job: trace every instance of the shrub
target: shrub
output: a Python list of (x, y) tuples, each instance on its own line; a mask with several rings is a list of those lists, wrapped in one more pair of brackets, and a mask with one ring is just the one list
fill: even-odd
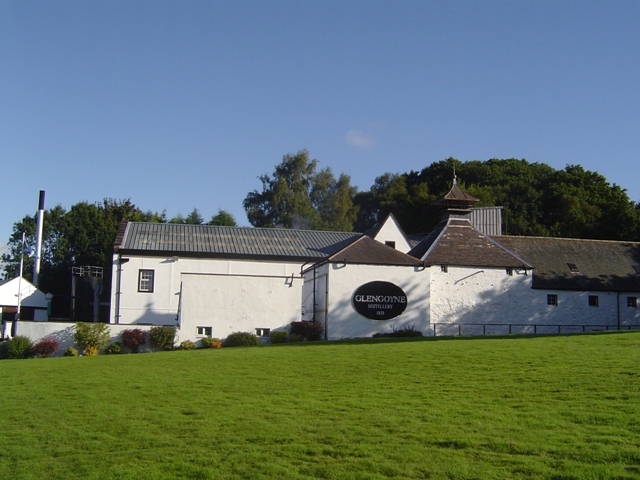
[(287, 331), (271, 331), (270, 334), (270, 342), (273, 344), (286, 343), (288, 335)]
[(77, 357), (78, 355), (78, 351), (74, 348), (70, 346), (68, 346), (63, 355), (66, 357)]
[(84, 351), (86, 357), (87, 356), (94, 356), (98, 355), (99, 351), (98, 347), (92, 346), (87, 346)]
[(373, 336), (374, 338), (385, 337), (406, 338), (415, 337), (422, 337), (423, 335), (421, 331), (415, 329), (412, 324), (408, 326), (396, 331), (394, 327), (392, 332), (384, 333), (375, 333)]
[(32, 348), (32, 343), (30, 339), (26, 337), (22, 336), (16, 336), (5, 342), (3, 350), (4, 356), (9, 359), (24, 359), (33, 357)]
[(316, 341), (322, 339), (323, 329), (320, 323), (305, 321), (298, 321), (290, 323), (290, 333), (300, 335), (306, 340), (311, 341)]
[(186, 340), (182, 342), (181, 342), (177, 348), (175, 349), (178, 350), (193, 350), (197, 348), (197, 347), (194, 342), (190, 340)]
[(122, 353), (122, 345), (118, 342), (114, 342), (108, 346), (105, 352), (107, 354), (118, 354)]
[(59, 345), (57, 340), (51, 337), (45, 337), (35, 344), (32, 348), (33, 354), (44, 358), (49, 357), (54, 354), (57, 349), (58, 351)]
[(140, 329), (128, 329), (121, 332), (122, 343), (127, 347), (134, 353), (138, 353), (139, 347), (146, 343), (147, 336), (146, 332)]
[(302, 342), (305, 340), (304, 336), (301, 335), (296, 333), (291, 333), (289, 336), (289, 341), (293, 343)]
[(218, 338), (210, 338), (206, 337), (201, 339), (201, 343), (204, 348), (221, 348), (222, 344)]
[(261, 344), (259, 338), (255, 334), (247, 332), (234, 332), (227, 337), (224, 342), (224, 347), (247, 346), (256, 346)]
[(166, 326), (155, 326), (150, 329), (149, 334), (149, 339), (151, 347), (156, 347), (162, 350), (173, 350), (174, 346), (176, 332), (174, 327)]
[(110, 337), (109, 326), (104, 323), (94, 323), (78, 322), (75, 326), (75, 331), (74, 338), (76, 343), (81, 350), (84, 350), (85, 354), (90, 356), (95, 355), (108, 344)]

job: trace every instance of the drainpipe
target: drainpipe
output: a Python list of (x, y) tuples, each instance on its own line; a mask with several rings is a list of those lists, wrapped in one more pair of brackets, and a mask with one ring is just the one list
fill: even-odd
[(116, 285), (115, 300), (115, 308), (114, 323), (119, 325), (120, 321), (120, 300), (122, 292), (121, 291), (121, 287), (122, 265), (130, 260), (127, 258), (122, 258), (121, 254), (118, 254), (117, 265)]
[(313, 267), (313, 307), (312, 322), (315, 323), (316, 321), (316, 264), (314, 264)]
[(618, 331), (622, 330), (621, 329), (620, 307), (620, 296), (621, 292), (617, 292), (617, 323)]
[(325, 336), (325, 340), (328, 340), (328, 322), (329, 312), (328, 308), (329, 302), (329, 288), (328, 281), (329, 277), (329, 273), (328, 271), (326, 276), (325, 274), (325, 309), (324, 307), (325, 313), (324, 328)]

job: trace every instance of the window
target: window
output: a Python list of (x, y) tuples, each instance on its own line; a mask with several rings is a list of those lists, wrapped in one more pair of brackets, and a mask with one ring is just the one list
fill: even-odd
[(441, 272), (446, 273), (448, 273), (448, 266), (446, 265), (441, 265)]
[(509, 276), (513, 276), (513, 268), (509, 267), (507, 268), (506, 269), (506, 274)]
[(637, 297), (627, 297), (627, 307), (632, 308), (637, 308)]
[(557, 294), (548, 294), (547, 297), (547, 305), (553, 306), (557, 306), (558, 304), (558, 298)]
[(389, 246), (390, 247), (395, 249), (396, 247), (396, 242), (394, 241), (385, 241), (385, 245)]
[(152, 293), (154, 290), (154, 270), (145, 270), (141, 269), (139, 271), (138, 292), (147, 292)]
[(588, 300), (588, 305), (591, 307), (598, 307), (599, 305), (599, 299), (597, 295), (589, 295)]
[(269, 337), (270, 333), (270, 329), (268, 328), (257, 328), (255, 329), (257, 337)]
[(579, 270), (575, 263), (567, 263), (567, 265), (572, 273), (579, 273)]
[(206, 337), (211, 338), (212, 336), (212, 327), (198, 326), (197, 329), (197, 336), (202, 337)]

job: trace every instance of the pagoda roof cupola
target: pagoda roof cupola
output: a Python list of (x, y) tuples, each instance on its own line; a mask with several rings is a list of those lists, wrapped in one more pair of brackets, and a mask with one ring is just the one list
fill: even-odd
[(464, 216), (469, 214), (473, 205), (480, 200), (464, 192), (458, 185), (456, 176), (454, 174), (453, 184), (449, 192), (432, 203), (432, 205), (440, 207), (443, 211), (443, 217), (446, 218), (453, 214), (457, 216)]

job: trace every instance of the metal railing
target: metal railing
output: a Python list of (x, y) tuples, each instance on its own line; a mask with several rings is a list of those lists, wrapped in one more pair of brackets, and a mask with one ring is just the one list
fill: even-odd
[[(628, 325), (596, 325), (592, 324), (576, 325), (544, 324), (511, 324), (501, 323), (475, 324), (451, 322), (430, 323), (433, 329), (434, 336), (459, 336), (463, 335), (463, 328), (469, 331), (465, 335), (490, 335), (513, 334), (549, 334), (576, 333), (596, 331), (621, 330), (633, 330), (640, 329), (640, 323)], [(494, 332), (487, 333), (487, 328), (494, 330), (492, 327), (497, 327)], [(446, 330), (446, 333), (438, 333), (438, 327), (440, 327), (440, 331)], [(482, 333), (478, 333), (479, 327), (482, 327)], [(452, 331), (457, 330), (457, 333), (452, 333)]]

